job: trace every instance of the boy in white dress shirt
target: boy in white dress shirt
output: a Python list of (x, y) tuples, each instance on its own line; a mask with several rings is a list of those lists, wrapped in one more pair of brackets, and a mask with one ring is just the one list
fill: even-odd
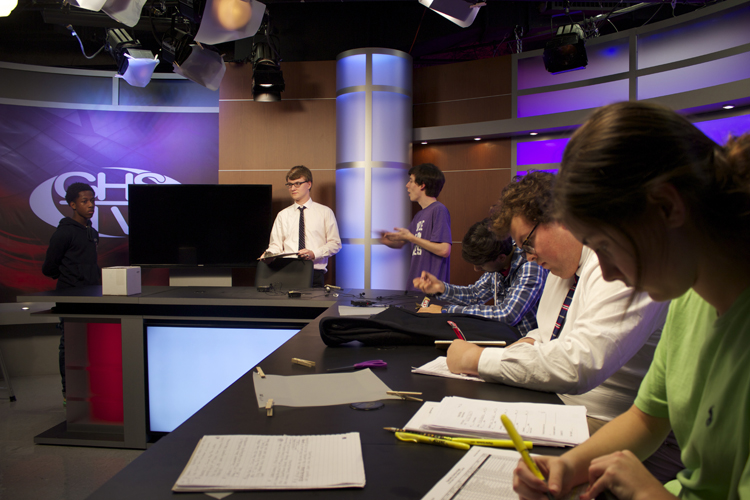
[(271, 232), (269, 245), (263, 256), (295, 252), (300, 259), (314, 261), (313, 287), (324, 287), (324, 276), (327, 271), (328, 258), (341, 250), (341, 242), (335, 216), (332, 210), (326, 206), (312, 201), (310, 193), (313, 182), (312, 172), (306, 166), (294, 166), (286, 175), (286, 186), (294, 203), (278, 213)]

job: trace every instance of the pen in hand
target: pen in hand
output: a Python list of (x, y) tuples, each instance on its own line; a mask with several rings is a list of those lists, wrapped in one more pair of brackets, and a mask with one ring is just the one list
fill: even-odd
[[(511, 420), (503, 413), (500, 418), (506, 430), (518, 451), (521, 455), (524, 462), (534, 475), (541, 480), (546, 482), (546, 479), (530, 455), (521, 437), (516, 430)], [(551, 493), (547, 490), (547, 496), (549, 500), (555, 500)]]

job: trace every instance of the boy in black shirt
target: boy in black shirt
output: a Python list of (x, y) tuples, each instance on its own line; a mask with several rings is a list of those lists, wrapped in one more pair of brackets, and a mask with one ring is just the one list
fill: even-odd
[[(95, 193), (90, 185), (83, 183), (73, 183), (66, 191), (66, 201), (73, 211), (72, 216), (63, 218), (51, 238), (42, 269), (43, 274), (57, 280), (56, 290), (101, 284), (101, 271), (97, 262), (97, 247), (100, 234), (90, 225), (95, 207)], [(64, 330), (61, 337), (59, 358), (64, 398), (66, 393)]]

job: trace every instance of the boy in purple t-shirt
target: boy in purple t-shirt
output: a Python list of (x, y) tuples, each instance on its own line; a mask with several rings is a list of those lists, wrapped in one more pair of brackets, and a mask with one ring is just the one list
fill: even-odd
[(412, 244), (411, 263), (407, 283), (407, 290), (417, 290), (413, 284), (414, 278), (420, 277), (423, 271), (427, 271), (443, 281), (449, 281), (449, 270), (451, 247), (450, 215), (448, 209), (436, 199), (445, 183), (444, 175), (435, 165), (427, 163), (412, 167), (409, 171), (409, 180), (406, 186), (410, 200), (419, 204), (422, 209), (416, 214), (408, 228), (394, 228), (394, 232), (382, 233), (381, 242), (392, 248), (401, 248), (407, 243)]

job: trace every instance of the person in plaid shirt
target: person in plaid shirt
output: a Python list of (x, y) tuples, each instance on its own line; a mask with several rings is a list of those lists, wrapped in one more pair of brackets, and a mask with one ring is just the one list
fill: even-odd
[[(474, 266), (475, 271), (485, 271), (477, 282), (469, 286), (459, 286), (446, 283), (426, 271), (418, 278), (414, 279), (414, 286), (426, 293), (435, 295), (436, 299), (448, 302), (453, 305), (444, 307), (436, 304), (420, 309), (420, 312), (443, 312), (472, 314), (497, 320), (517, 328), (520, 334), (524, 336), (531, 330), (537, 328), (536, 315), (538, 304), (548, 272), (535, 262), (527, 261), (523, 252), (514, 246), (511, 238), (499, 239), (490, 227), (490, 220), (486, 219), (474, 224), (465, 235), (462, 244), (462, 258)], [(494, 299), (494, 305), (485, 305), (490, 299)]]

